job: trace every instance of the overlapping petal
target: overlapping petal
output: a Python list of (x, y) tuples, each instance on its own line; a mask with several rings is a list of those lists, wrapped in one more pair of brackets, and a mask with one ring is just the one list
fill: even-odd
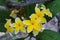
[(50, 17), (52, 17), (52, 14), (49, 9), (46, 9), (45, 12), (45, 14), (49, 16)]
[(33, 35), (36, 36), (37, 36), (40, 31), (34, 30), (33, 31)]
[(31, 33), (29, 32), (33, 31), (33, 26), (31, 25), (32, 26), (28, 26), (27, 29), (27, 33)]
[(7, 32), (13, 32), (14, 29), (10, 26), (11, 22), (11, 19), (8, 19), (5, 25), (5, 27), (7, 30)]
[(19, 19), (21, 18), (16, 18), (15, 21), (15, 23), (13, 23), (14, 29), (15, 27), (15, 32), (20, 32), (18, 31), (24, 32), (25, 30), (25, 28), (23, 22)]
[(31, 25), (31, 21), (29, 20), (24, 20), (23, 23), (27, 25)]
[(19, 11), (15, 9), (13, 11), (12, 9), (10, 16), (14, 18), (18, 17), (17, 16), (16, 12), (17, 14)]

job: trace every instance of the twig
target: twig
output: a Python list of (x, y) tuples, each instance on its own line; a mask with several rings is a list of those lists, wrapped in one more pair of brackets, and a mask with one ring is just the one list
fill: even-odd
[(15, 9), (19, 8), (18, 9), (22, 6), (24, 6), (31, 5), (31, 4), (43, 2), (49, 1), (51, 0), (29, 0), (18, 2), (10, 0), (7, 0), (8, 4), (8, 7), (4, 6), (1, 6), (0, 4), (0, 10), (9, 11), (10, 9), (8, 8), (17, 8)]
[(18, 2), (13, 1), (9, 0), (6, 2), (8, 2), (10, 6), (17, 6), (17, 7), (30, 5), (36, 3), (38, 3), (50, 1), (51, 0), (29, 0)]
[(1, 6), (0, 4), (0, 10), (9, 11), (9, 8), (5, 6)]

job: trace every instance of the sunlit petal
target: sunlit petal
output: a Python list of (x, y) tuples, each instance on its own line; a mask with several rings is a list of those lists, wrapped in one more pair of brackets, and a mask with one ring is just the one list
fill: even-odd
[(27, 25), (31, 25), (31, 21), (29, 20), (24, 20), (23, 23)]
[(49, 16), (50, 17), (52, 17), (52, 14), (49, 9), (46, 9), (45, 14)]
[(5, 25), (5, 27), (7, 30), (7, 32), (13, 32), (14, 29), (11, 27), (10, 28), (11, 20), (12, 19), (8, 19)]
[(33, 30), (33, 26), (28, 26), (27, 29), (27, 33), (29, 33)]
[(15, 30), (13, 28), (9, 27), (8, 29), (7, 27), (7, 32), (11, 32), (11, 33)]
[(34, 28), (33, 26), (34, 30), (37, 30), (38, 32), (39, 28), (38, 26), (34, 26)]
[(11, 19), (8, 19), (5, 25), (6, 28), (10, 26), (11, 23)]
[(37, 16), (36, 14), (31, 14), (30, 19), (32, 20), (36, 20)]
[(46, 21), (47, 23), (46, 18), (42, 17), (40, 18), (39, 18), (41, 22), (42, 23), (46, 23)]
[(40, 9), (36, 7), (35, 10), (36, 13), (40, 13)]
[(19, 31), (19, 27), (15, 27), (15, 33), (17, 34)]
[(41, 7), (41, 9), (45, 10), (46, 9), (45, 5), (42, 4)]
[(15, 23), (22, 23), (21, 19), (18, 17), (15, 19)]
[(23, 26), (18, 29), (22, 32), (26, 32), (24, 31), (25, 29)]
[(35, 30), (33, 30), (33, 35), (36, 36), (38, 35), (39, 31)]
[(10, 16), (14, 18), (18, 17), (17, 16), (16, 12), (17, 14), (19, 11), (15, 9), (13, 11), (12, 9)]

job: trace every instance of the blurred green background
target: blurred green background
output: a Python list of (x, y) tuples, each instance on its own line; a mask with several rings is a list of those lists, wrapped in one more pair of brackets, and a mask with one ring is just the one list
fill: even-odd
[[(50, 2), (44, 2), (45, 5), (46, 5), (47, 8), (49, 8), (53, 15), (53, 17), (56, 16), (57, 13), (60, 12), (60, 0), (54, 0)], [(10, 12), (9, 11), (7, 12), (7, 11), (0, 10), (0, 32), (5, 32), (7, 30), (4, 28), (4, 24), (5, 24), (6, 20), (5, 20), (6, 18), (11, 18), (9, 16), (10, 15)], [(34, 13), (33, 9), (34, 10), (35, 5), (34, 6), (32, 5), (27, 6), (26, 9), (25, 8), (26, 12), (25, 12), (26, 17), (28, 17), (31, 13)], [(4, 5), (7, 6), (7, 2), (5, 0), (0, 0), (0, 5)], [(49, 37), (44, 38), (45, 36), (50, 36), (45, 33), (45, 31), (43, 33), (45, 33), (45, 34), (42, 34), (42, 35), (45, 35), (43, 37), (41, 36), (40, 37), (42, 37), (42, 40), (47, 40), (46, 38), (48, 38), (48, 40), (49, 40)], [(57, 37), (58, 39), (54, 39), (52, 38), (50, 40), (60, 40), (60, 35), (58, 34), (59, 35), (59, 39), (58, 36)], [(56, 34), (53, 34), (53, 36)], [(50, 34), (49, 32), (48, 34)], [(50, 32), (53, 33), (53, 32)], [(56, 37), (53, 37), (56, 38)], [(38, 37), (38, 38), (40, 38)], [(41, 40), (39, 39), (39, 40)], [(46, 35), (45, 34), (46, 34)], [(43, 38), (44, 38), (44, 39)]]

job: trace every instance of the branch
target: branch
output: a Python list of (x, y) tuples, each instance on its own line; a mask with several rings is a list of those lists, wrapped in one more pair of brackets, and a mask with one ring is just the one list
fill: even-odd
[(0, 10), (7, 11), (9, 11), (9, 8), (5, 6), (1, 6), (0, 4)]
[(17, 7), (30, 5), (36, 3), (38, 3), (50, 1), (51, 0), (29, 0), (18, 2), (13, 1), (9, 0), (6, 2), (8, 2), (10, 6), (17, 6)]
[(22, 6), (27, 6), (35, 3), (39, 3), (49, 1), (51, 0), (29, 0), (18, 2), (10, 0), (7, 0), (8, 4), (8, 7), (4, 6), (1, 6), (0, 4), (0, 10), (7, 11), (11, 10), (8, 8), (17, 8), (15, 9), (19, 8), (18, 9)]

